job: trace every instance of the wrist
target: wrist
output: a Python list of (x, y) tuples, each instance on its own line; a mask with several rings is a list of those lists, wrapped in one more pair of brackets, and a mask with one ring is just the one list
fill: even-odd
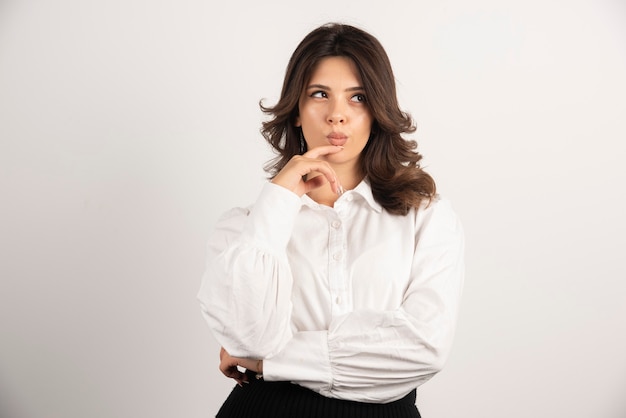
[(256, 363), (256, 376), (255, 374), (256, 379), (262, 379), (263, 377), (263, 360), (259, 359)]

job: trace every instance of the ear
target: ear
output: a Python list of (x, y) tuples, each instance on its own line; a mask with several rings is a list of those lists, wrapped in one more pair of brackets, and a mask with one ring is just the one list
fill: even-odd
[(302, 125), (300, 119), (300, 118), (298, 115), (295, 120), (294, 126), (297, 127), (301, 127)]

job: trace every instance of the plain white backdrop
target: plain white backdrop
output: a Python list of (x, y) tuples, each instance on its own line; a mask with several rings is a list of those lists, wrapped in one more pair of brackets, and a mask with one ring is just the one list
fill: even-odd
[(467, 236), (467, 278), (456, 343), (446, 369), (418, 390), (418, 405), (425, 418), (619, 417), (626, 417), (626, 168), (626, 6), (622, 0), (518, 1), (321, 1), (213, 2), (197, 0), (57, 0), (1, 0), (0, 5), (0, 415), (4, 418), (197, 418), (214, 416), (233, 384), (218, 373), (218, 348), (202, 319), (195, 297), (203, 271), (205, 241), (218, 216), (232, 206), (251, 204), (266, 178), (261, 166), (272, 156), (261, 138), (259, 100), (275, 103), (289, 56), (301, 38), (320, 23), (340, 21), (357, 25), (376, 35), (388, 51), (396, 73), (401, 105), (414, 116), (425, 168), (436, 178), (440, 192), (450, 198), (464, 223)]

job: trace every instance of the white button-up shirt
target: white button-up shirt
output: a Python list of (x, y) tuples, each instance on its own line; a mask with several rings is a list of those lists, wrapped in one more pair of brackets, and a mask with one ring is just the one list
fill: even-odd
[(391, 215), (375, 201), (366, 180), (353, 190), (346, 192), (330, 207), (318, 204), (306, 195), (301, 197), (273, 183), (266, 183), (253, 207), (232, 209), (221, 217), (209, 241), (207, 265), (198, 296), (204, 316), (218, 342), (233, 356), (264, 359), (264, 379), (270, 381), (291, 381), (329, 397), (368, 402), (387, 402), (399, 399), (441, 370), (452, 344), (464, 275), (464, 239), (461, 225), (449, 202), (438, 196), (427, 206), (412, 210), (405, 216)]

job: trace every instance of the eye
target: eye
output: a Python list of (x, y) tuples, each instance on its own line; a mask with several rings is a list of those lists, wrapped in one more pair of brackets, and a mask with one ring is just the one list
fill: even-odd
[(311, 94), (310, 97), (317, 98), (327, 98), (328, 96), (326, 92), (319, 90), (321, 91), (316, 91)]
[(353, 96), (352, 95), (351, 101), (359, 103), (364, 103), (366, 102), (366, 98), (364, 94), (357, 94)]

